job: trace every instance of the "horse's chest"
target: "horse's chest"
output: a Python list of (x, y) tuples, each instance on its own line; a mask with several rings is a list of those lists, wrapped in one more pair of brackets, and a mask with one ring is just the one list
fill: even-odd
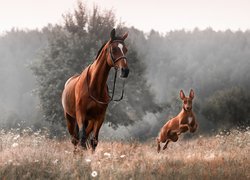
[(102, 106), (98, 105), (90, 104), (90, 106), (88, 106), (87, 110), (86, 114), (87, 112), (87, 118), (90, 119), (94, 119), (101, 116), (99, 115), (103, 115), (105, 112), (107, 107), (103, 105)]

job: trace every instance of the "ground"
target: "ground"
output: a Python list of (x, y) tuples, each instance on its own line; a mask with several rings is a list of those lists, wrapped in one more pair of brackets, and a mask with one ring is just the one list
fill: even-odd
[(245, 132), (241, 132), (234, 130), (227, 134), (221, 136), (220, 134), (208, 137), (194, 137), (190, 139), (181, 139), (175, 143), (170, 143), (168, 149), (157, 154), (157, 147), (154, 138), (143, 143), (136, 141), (113, 141), (101, 140), (94, 154), (89, 150), (74, 154), (72, 145), (69, 138), (58, 140), (58, 138), (49, 138), (49, 135), (40, 131), (34, 132), (30, 129), (19, 130), (0, 131), (0, 179), (106, 179), (189, 179), (250, 179), (250, 130)]

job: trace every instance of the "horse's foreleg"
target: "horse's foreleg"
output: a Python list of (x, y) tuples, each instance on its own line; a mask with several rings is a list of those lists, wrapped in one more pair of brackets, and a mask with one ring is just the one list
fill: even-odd
[(93, 152), (96, 148), (98, 143), (98, 139), (99, 131), (101, 127), (101, 126), (103, 123), (105, 114), (103, 115), (98, 119), (94, 122), (93, 138), (91, 140), (91, 145)]
[(88, 122), (88, 126), (86, 128), (86, 137), (88, 140), (89, 135), (92, 131), (94, 126), (94, 121), (93, 120), (89, 120)]
[(76, 113), (76, 118), (79, 130), (79, 139), (81, 147), (85, 149), (87, 148), (86, 144), (87, 134), (86, 136), (86, 131), (84, 126), (86, 118), (85, 112), (80, 111), (82, 110), (77, 110)]

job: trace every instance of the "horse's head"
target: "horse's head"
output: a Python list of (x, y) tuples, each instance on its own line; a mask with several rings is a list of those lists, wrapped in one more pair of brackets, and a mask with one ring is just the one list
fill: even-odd
[(111, 31), (109, 45), (109, 50), (108, 48), (109, 54), (108, 63), (111, 67), (118, 68), (121, 70), (120, 78), (127, 78), (129, 73), (129, 69), (128, 67), (126, 55), (127, 51), (126, 44), (125, 46), (124, 40), (127, 38), (128, 34), (129, 33), (126, 33), (121, 37), (116, 36), (115, 28)]
[(186, 111), (191, 111), (192, 109), (192, 101), (194, 97), (194, 92), (191, 88), (190, 92), (189, 97), (185, 97), (185, 95), (183, 91), (181, 89), (180, 94), (180, 98), (182, 99), (183, 103), (183, 109)]

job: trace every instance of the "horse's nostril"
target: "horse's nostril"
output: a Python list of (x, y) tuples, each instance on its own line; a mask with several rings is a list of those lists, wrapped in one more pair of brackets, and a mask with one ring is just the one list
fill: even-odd
[(127, 78), (129, 73), (129, 69), (127, 68), (122, 68), (121, 71), (121, 76), (119, 77), (126, 78)]

